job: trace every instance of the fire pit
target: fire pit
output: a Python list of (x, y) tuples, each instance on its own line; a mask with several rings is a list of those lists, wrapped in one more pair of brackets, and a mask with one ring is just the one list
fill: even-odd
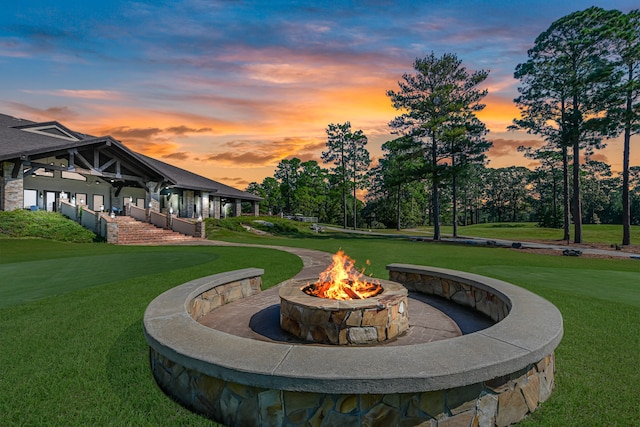
[[(385, 344), (361, 346), (307, 344), (263, 341), (234, 335), (198, 324), (198, 319), (222, 307), (252, 305), (252, 298), (259, 296), (262, 270), (248, 269), (223, 273), (194, 280), (165, 292), (150, 304), (144, 315), (144, 331), (150, 350), (151, 369), (158, 384), (166, 393), (187, 407), (226, 425), (420, 425), (429, 424), (506, 426), (520, 421), (550, 397), (554, 386), (555, 364), (554, 352), (563, 334), (561, 314), (553, 305), (526, 290), (495, 279), (462, 272), (415, 265), (394, 264), (387, 266), (391, 279), (405, 286), (410, 292), (440, 297), (488, 316), (496, 323), (483, 330), (450, 339), (399, 346)], [(306, 298), (321, 299), (302, 293), (303, 282), (295, 289)], [(384, 291), (375, 297), (383, 298), (387, 290), (386, 282), (380, 281)]]
[(333, 257), (333, 263), (319, 275), (319, 280), (315, 283), (310, 284), (305, 281), (289, 281), (282, 285), (279, 290), (280, 304), (280, 325), (282, 329), (297, 337), (310, 342), (343, 345), (358, 345), (382, 343), (396, 338), (407, 330), (409, 325), (407, 297), (408, 293), (406, 288), (398, 283), (364, 278), (364, 272), (358, 272), (355, 268), (355, 262), (339, 250)]

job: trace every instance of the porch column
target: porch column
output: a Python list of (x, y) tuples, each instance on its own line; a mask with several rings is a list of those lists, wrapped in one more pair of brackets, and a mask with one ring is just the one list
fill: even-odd
[(259, 201), (253, 201), (252, 203), (253, 211), (253, 215), (255, 216), (259, 216), (260, 212), (259, 211)]
[(237, 217), (242, 215), (242, 212), (241, 199), (234, 199), (234, 211), (233, 216), (235, 216)]
[(210, 211), (209, 207), (210, 205), (209, 201), (210, 195), (209, 193), (203, 192), (201, 197), (202, 197), (201, 201), (202, 205), (202, 218), (206, 218), (210, 217)]
[(160, 187), (159, 183), (149, 181), (151, 182), (146, 182), (147, 198), (146, 202), (147, 202), (146, 208), (150, 211), (160, 212)]
[(183, 190), (183, 198), (185, 214), (185, 217), (189, 218), (193, 218), (195, 213), (194, 209), (195, 197), (195, 192), (192, 190)]
[(15, 179), (12, 175), (14, 170), (14, 164), (9, 162), (3, 162), (0, 177), (0, 210), (7, 211), (11, 211), (17, 209), (23, 209), (24, 205), (24, 190), (23, 179), (24, 179), (22, 167), (18, 167)]
[(221, 200), (219, 196), (212, 196), (212, 205), (213, 217), (217, 219), (221, 219)]

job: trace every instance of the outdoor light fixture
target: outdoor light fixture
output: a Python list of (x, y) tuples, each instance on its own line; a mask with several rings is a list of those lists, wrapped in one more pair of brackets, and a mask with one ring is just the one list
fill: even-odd
[(129, 198), (129, 203), (133, 204), (131, 203), (133, 203), (133, 198), (131, 195)]
[(169, 212), (172, 216), (173, 213), (173, 207), (170, 207)]

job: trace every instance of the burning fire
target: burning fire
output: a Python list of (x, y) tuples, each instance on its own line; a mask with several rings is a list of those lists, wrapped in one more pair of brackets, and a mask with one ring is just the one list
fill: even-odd
[(333, 262), (324, 272), (320, 273), (318, 282), (310, 284), (303, 288), (303, 291), (309, 295), (331, 299), (341, 300), (362, 299), (374, 296), (382, 291), (382, 286), (378, 283), (369, 282), (361, 279), (364, 277), (364, 268), (361, 273), (355, 269), (355, 261), (345, 254), (341, 250), (332, 256)]

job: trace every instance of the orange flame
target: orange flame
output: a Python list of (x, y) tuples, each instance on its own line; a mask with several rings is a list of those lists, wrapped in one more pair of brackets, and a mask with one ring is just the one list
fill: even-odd
[(364, 274), (364, 269), (360, 273), (355, 267), (355, 261), (346, 255), (341, 250), (332, 256), (332, 263), (324, 272), (320, 273), (318, 282), (306, 286), (303, 290), (307, 294), (323, 298), (341, 300), (362, 299), (374, 296), (382, 291), (382, 286), (378, 283), (363, 280)]

